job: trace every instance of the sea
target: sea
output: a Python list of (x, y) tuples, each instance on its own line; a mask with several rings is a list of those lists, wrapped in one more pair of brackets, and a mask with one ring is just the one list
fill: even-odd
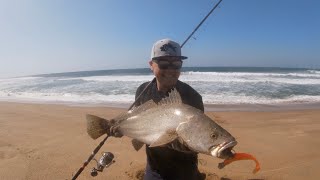
[[(242, 107), (248, 105), (264, 105), (263, 107), (282, 105), (306, 105), (311, 104), (320, 108), (320, 69), (291, 68), (257, 67), (183, 67), (180, 80), (189, 84), (201, 94), (206, 105), (225, 107), (227, 105), (238, 105)], [(152, 80), (154, 76), (148, 67), (138, 69), (124, 69), (108, 70), (86, 71), (46, 74), (0, 79), (0, 101), (25, 102), (63, 104), (77, 105), (100, 106), (129, 107), (134, 100), (137, 87), (144, 82)]]

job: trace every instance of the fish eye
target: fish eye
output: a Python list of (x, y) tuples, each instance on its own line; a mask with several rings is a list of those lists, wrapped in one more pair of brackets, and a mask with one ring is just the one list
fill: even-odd
[(213, 133), (209, 136), (214, 139), (216, 138), (216, 134), (214, 133)]

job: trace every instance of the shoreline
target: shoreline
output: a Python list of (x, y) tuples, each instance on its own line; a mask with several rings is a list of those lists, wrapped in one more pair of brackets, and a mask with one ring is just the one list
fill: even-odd
[[(313, 110), (320, 109), (320, 102), (307, 102), (305, 103), (295, 102), (293, 103), (289, 103), (267, 104), (204, 104), (205, 112), (262, 112), (283, 111), (306, 110)], [(109, 108), (128, 109), (131, 104), (127, 103), (117, 103), (113, 102), (105, 103), (78, 103), (72, 102), (54, 101), (56, 102), (48, 101), (43, 101), (15, 100), (0, 100), (0, 103), (8, 103), (27, 104), (60, 105), (74, 107), (82, 107), (95, 108), (93, 107)]]

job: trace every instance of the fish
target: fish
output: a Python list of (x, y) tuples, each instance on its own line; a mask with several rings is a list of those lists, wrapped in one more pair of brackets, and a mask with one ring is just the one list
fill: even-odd
[[(98, 116), (87, 114), (87, 132), (91, 138), (96, 139), (105, 134), (110, 134), (110, 128), (115, 127), (120, 134), (132, 138), (132, 145), (137, 151), (145, 144), (150, 147), (167, 146), (179, 151), (185, 152), (185, 148), (191, 152), (206, 154), (218, 158), (225, 159), (233, 157), (232, 148), (237, 145), (236, 139), (226, 130), (209, 117), (202, 111), (196, 108), (182, 102), (179, 92), (175, 88), (169, 93), (168, 97), (163, 98), (160, 102), (156, 103), (152, 100), (150, 100), (139, 106), (119, 115), (111, 120), (107, 120)], [(175, 146), (172, 144), (179, 142), (180, 146)]]

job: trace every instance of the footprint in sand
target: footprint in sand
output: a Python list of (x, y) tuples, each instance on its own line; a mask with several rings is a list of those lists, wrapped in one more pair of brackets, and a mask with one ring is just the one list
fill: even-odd
[(10, 144), (2, 142), (0, 142), (0, 160), (10, 159), (15, 157), (15, 155), (16, 157), (18, 153), (17, 149), (16, 149)]
[(138, 165), (131, 167), (129, 170), (125, 171), (125, 174), (130, 178), (128, 179), (135, 180), (143, 180), (145, 169), (145, 165)]
[(198, 164), (204, 166), (208, 165), (207, 164), (207, 161), (203, 159), (198, 159)]

